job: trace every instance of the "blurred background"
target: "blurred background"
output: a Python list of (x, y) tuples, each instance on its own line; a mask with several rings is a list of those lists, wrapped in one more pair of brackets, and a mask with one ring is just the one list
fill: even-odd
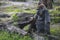
[[(3, 25), (3, 23), (9, 22), (8, 21), (12, 21), (13, 19), (14, 22), (13, 25), (15, 25), (16, 26), (17, 25), (17, 22), (18, 20), (24, 20), (22, 19), (19, 14), (21, 13), (26, 13), (30, 15), (30, 14), (33, 14), (33, 15), (36, 14), (36, 12), (37, 10), (36, 9), (37, 9), (37, 5), (39, 1), (41, 1), (41, 0), (0, 0), (0, 26), (2, 24)], [(47, 5), (47, 8), (50, 13), (50, 17), (51, 17), (51, 25), (50, 26), (51, 26), (51, 30), (50, 29), (52, 35), (54, 35), (60, 37), (60, 0), (48, 0), (48, 1), (45, 0), (45, 1), (43, 0), (44, 4)], [(0, 31), (1, 34), (0, 34), (0, 40), (32, 40), (29, 36), (25, 36), (22, 38), (22, 37), (19, 37), (19, 35), (18, 34), (14, 34), (13, 32), (11, 36), (8, 32), (5, 32), (5, 31)], [(28, 26), (27, 26), (24, 28), (26, 30), (28, 29)], [(17, 15), (19, 15), (18, 17)], [(23, 16), (24, 18), (25, 16)], [(18, 14), (16, 15), (16, 14)], [(26, 16), (27, 16), (27, 15)]]

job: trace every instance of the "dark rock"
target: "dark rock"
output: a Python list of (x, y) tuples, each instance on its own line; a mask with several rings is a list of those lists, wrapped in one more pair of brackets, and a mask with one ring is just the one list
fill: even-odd
[(31, 17), (30, 20), (26, 19), (28, 20), (18, 22), (18, 26), (22, 29), (27, 25), (31, 23), (32, 23), (33, 19)]
[(5, 18), (6, 17), (10, 17), (10, 15), (6, 14), (0, 13), (0, 17)]
[(4, 23), (0, 23), (0, 30), (4, 30), (6, 26)]
[(17, 13), (16, 15), (18, 16), (18, 20), (17, 23), (18, 27), (20, 27), (22, 29), (27, 25), (31, 23), (33, 19), (32, 16), (33, 18), (34, 14), (28, 13)]

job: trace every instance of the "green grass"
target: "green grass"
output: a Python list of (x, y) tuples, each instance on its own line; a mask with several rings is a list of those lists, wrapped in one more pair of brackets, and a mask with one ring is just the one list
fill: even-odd
[(29, 10), (17, 9), (7, 9), (4, 11), (9, 12), (20, 12), (31, 13), (35, 14), (36, 12), (36, 10)]
[(57, 36), (59, 36), (60, 38), (60, 27), (51, 27), (50, 31), (51, 29), (51, 34)]
[(36, 10), (34, 9), (30, 9), (26, 8), (29, 10), (25, 10), (21, 8), (19, 8), (16, 6), (11, 6), (6, 8), (5, 7), (2, 11), (7, 13), (10, 12), (23, 12), (30, 13), (34, 13), (32, 14), (36, 13)]
[(11, 34), (5, 31), (0, 31), (0, 40), (33, 40), (28, 36), (21, 36), (18, 34), (11, 33), (13, 34)]
[(23, 12), (30, 13), (31, 13), (35, 14), (37, 10), (33, 9), (34, 10), (23, 10)]

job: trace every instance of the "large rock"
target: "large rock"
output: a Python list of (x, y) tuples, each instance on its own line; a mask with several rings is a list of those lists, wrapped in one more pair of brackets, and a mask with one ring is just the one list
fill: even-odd
[(30, 13), (17, 13), (16, 15), (18, 16), (18, 21), (17, 22), (18, 28), (19, 26), (22, 30), (24, 27), (25, 26), (29, 24), (32, 23), (33, 17), (34, 15)]
[(1, 18), (10, 17), (10, 15), (2, 13), (0, 13), (0, 16)]
[(4, 23), (0, 23), (0, 30), (4, 30), (6, 26)]

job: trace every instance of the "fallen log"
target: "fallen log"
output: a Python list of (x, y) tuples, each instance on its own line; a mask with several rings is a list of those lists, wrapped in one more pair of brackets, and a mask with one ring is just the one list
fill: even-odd
[(8, 31), (11, 33), (15, 32), (16, 33), (24, 35), (28, 34), (27, 33), (27, 32), (15, 26), (11, 25), (7, 25), (6, 30), (7, 28), (7, 32)]

